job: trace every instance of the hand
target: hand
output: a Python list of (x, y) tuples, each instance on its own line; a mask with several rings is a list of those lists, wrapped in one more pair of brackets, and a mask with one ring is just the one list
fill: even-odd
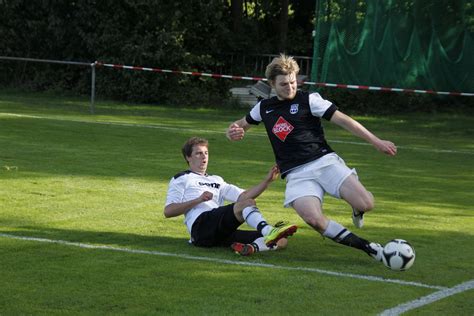
[(267, 175), (266, 179), (268, 182), (272, 182), (276, 180), (279, 176), (280, 175), (280, 171), (277, 165), (276, 164), (273, 166), (272, 167)]
[(374, 144), (377, 149), (382, 152), (390, 156), (395, 156), (397, 152), (397, 148), (395, 144), (390, 141), (383, 140), (379, 140), (378, 142)]
[(201, 194), (200, 199), (203, 203), (204, 202), (211, 200), (213, 198), (213, 194), (210, 192), (206, 191)]
[(245, 132), (245, 130), (241, 127), (235, 123), (232, 123), (227, 130), (226, 135), (229, 140), (234, 141), (240, 140), (243, 139)]

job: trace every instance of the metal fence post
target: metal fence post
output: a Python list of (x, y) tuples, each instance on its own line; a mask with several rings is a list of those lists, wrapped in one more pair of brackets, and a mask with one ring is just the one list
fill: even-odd
[(91, 114), (94, 114), (95, 98), (95, 80), (96, 76), (95, 71), (96, 62), (92, 63), (91, 64), (91, 103), (90, 110)]

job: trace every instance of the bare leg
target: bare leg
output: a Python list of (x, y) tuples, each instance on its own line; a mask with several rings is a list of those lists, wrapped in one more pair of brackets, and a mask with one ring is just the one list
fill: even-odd
[(340, 191), (340, 196), (354, 208), (360, 212), (367, 212), (374, 208), (374, 198), (371, 192), (367, 191), (360, 181), (357, 179), (356, 175), (353, 174), (347, 177), (341, 186)]
[(340, 196), (347, 202), (352, 206), (352, 219), (354, 226), (358, 228), (362, 228), (364, 224), (364, 213), (370, 211), (374, 206), (374, 199), (372, 194), (368, 191), (365, 188), (358, 179), (356, 175), (351, 175), (342, 183), (340, 190)]
[(243, 210), (247, 207), (256, 206), (256, 204), (255, 200), (251, 199), (247, 199), (235, 203), (234, 206), (233, 210), (236, 217), (239, 221), (239, 222), (243, 223), (245, 221), (242, 212), (243, 214)]
[(337, 222), (328, 219), (323, 215), (321, 202), (317, 197), (311, 196), (307, 196), (296, 199), (292, 204), (293, 207), (300, 217), (310, 226), (324, 236), (329, 238), (338, 243), (361, 250), (372, 256), (377, 260), (379, 260), (381, 248), (378, 244), (370, 243), (366, 240), (354, 234), (349, 230)]
[(321, 201), (317, 197), (313, 196), (307, 196), (296, 199), (292, 204), (293, 207), (298, 214), (307, 224), (320, 233), (323, 234), (326, 229), (328, 225), (328, 219), (323, 215)]

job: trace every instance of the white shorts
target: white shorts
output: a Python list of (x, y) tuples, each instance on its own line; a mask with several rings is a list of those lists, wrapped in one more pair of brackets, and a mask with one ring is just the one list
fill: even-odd
[(349, 169), (346, 165), (343, 159), (339, 157), (335, 152), (324, 156), (314, 161), (307, 163), (292, 170), (286, 177), (286, 186), (284, 206), (289, 207), (298, 198), (305, 196), (317, 196), (323, 203), (323, 197), (326, 192), (335, 198), (340, 198), (340, 188), (345, 179), (352, 174), (358, 175), (355, 169)]

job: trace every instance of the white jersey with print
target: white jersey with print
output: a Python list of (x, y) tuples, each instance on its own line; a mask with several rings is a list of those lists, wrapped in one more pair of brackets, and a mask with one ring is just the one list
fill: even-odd
[(208, 201), (200, 203), (188, 211), (185, 215), (184, 223), (185, 223), (190, 234), (192, 226), (197, 217), (202, 213), (224, 205), (224, 201), (236, 202), (239, 196), (244, 190), (234, 185), (226, 183), (221, 176), (213, 175), (201, 175), (188, 170), (175, 175), (170, 181), (168, 189), (166, 202), (165, 206), (175, 203), (183, 203), (200, 197), (203, 192), (207, 191), (213, 193), (213, 198)]

